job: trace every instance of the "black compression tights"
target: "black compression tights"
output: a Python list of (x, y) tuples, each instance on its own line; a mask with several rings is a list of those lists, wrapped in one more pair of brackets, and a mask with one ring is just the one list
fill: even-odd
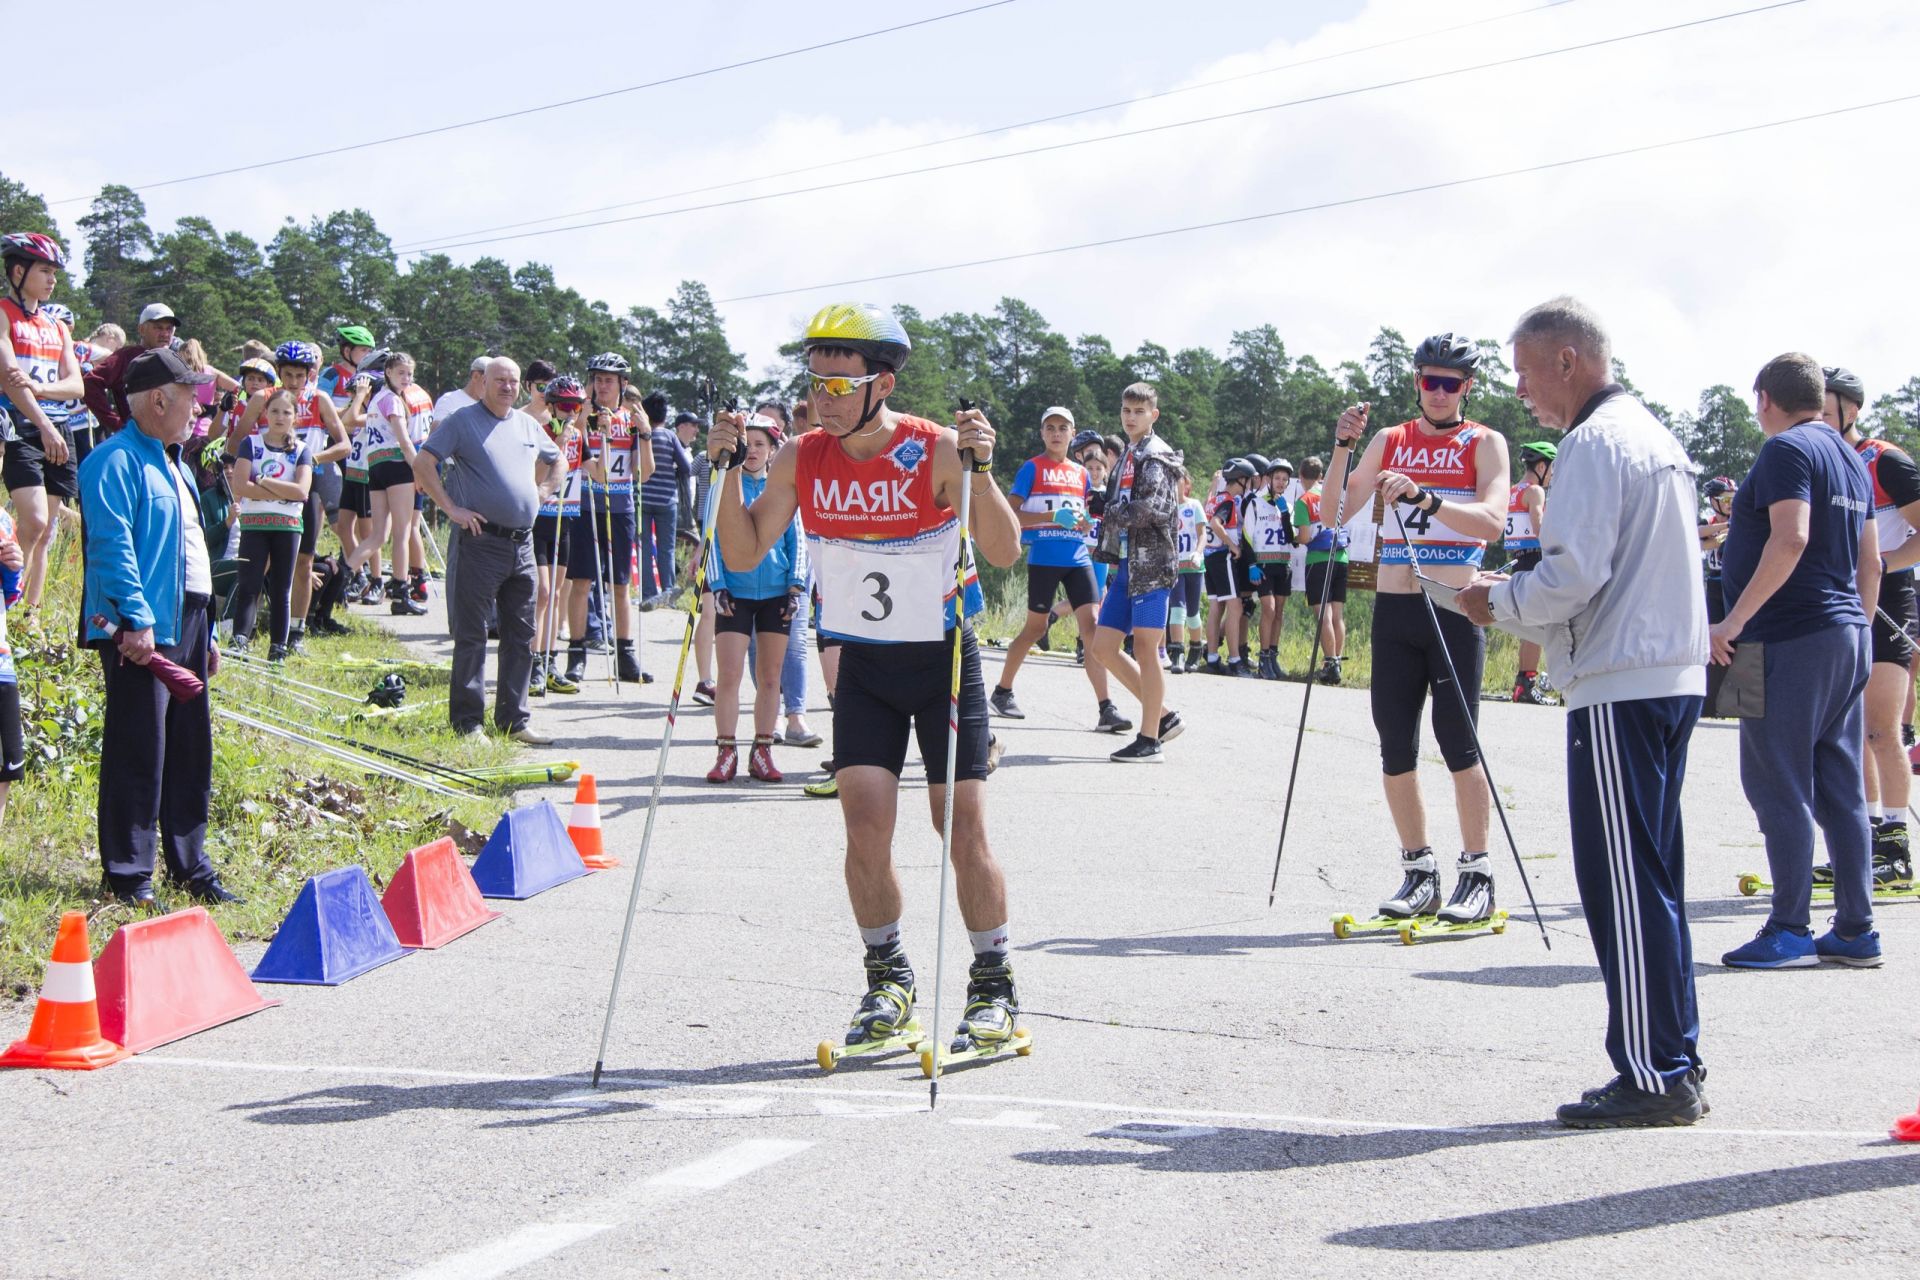
[[(1458, 700), (1447, 686), (1448, 668), (1421, 595), (1375, 594), (1371, 649), (1371, 702), (1373, 719), (1380, 738), (1383, 773), (1392, 776), (1413, 772), (1417, 764), (1420, 713), (1430, 693), (1433, 698), (1432, 730), (1449, 770), (1457, 773), (1479, 763), (1471, 725), (1461, 714)], [(1439, 624), (1476, 724), (1484, 657), (1483, 632), (1462, 615), (1438, 610)]]

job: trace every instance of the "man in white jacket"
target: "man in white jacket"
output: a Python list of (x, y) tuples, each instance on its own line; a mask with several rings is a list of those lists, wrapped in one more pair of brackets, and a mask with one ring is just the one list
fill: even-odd
[(1510, 577), (1480, 574), (1458, 599), (1475, 622), (1533, 632), (1549, 649), (1549, 665), (1568, 705), (1568, 804), (1576, 879), (1610, 1003), (1606, 1048), (1619, 1075), (1557, 1111), (1563, 1125), (1592, 1128), (1692, 1124), (1706, 1112), (1690, 935), (1685, 906), (1681, 798), (1689, 740), (1703, 703), (1708, 642), (1705, 602), (1699, 587), (1694, 469), (1674, 436), (1612, 378), (1610, 342), (1591, 310), (1564, 296), (1527, 311), (1513, 333), (1518, 390), (1543, 426), (1566, 432), (1556, 463), (1555, 499), (1540, 530), (1542, 557), (1537, 568)]

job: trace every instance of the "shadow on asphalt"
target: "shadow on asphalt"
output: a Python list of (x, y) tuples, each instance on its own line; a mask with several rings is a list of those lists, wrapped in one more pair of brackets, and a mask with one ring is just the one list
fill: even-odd
[[(367, 1084), (330, 1087), (263, 1101), (230, 1104), (225, 1110), (240, 1113), (255, 1123), (274, 1125), (326, 1125), (374, 1120), (409, 1112), (472, 1112), (499, 1115), (499, 1120), (480, 1126), (487, 1129), (537, 1128), (560, 1122), (627, 1116), (663, 1108), (646, 1095), (681, 1085), (801, 1081), (817, 1080), (820, 1074), (815, 1062), (790, 1059), (689, 1070), (621, 1070), (605, 1072), (597, 1090), (583, 1076), (539, 1077), (510, 1081), (449, 1081), (418, 1085)], [(666, 1107), (681, 1119), (725, 1118), (731, 1113), (722, 1100), (707, 1111), (676, 1100)]]
[[(1573, 1140), (1581, 1135), (1548, 1123), (1476, 1126), (1462, 1129), (1389, 1130), (1355, 1134), (1308, 1133), (1278, 1130), (1131, 1123), (1094, 1134), (1112, 1145), (1107, 1149), (1053, 1150), (1018, 1153), (1015, 1158), (1025, 1163), (1054, 1167), (1133, 1167), (1148, 1173), (1263, 1173), (1394, 1159), (1417, 1158), (1453, 1149), (1503, 1143)], [(1146, 1151), (1126, 1144), (1148, 1144)]]
[[(1602, 981), (1597, 965), (1540, 965), (1535, 966), (1493, 966), (1476, 970), (1419, 972), (1411, 975), (1421, 979), (1483, 986), (1517, 988), (1548, 988)], [(1721, 966), (1697, 962), (1694, 967), (1695, 978), (1735, 975), (1740, 971)]]
[(1383, 1225), (1343, 1232), (1327, 1237), (1330, 1243), (1362, 1248), (1426, 1252), (1471, 1252), (1501, 1250), (1584, 1239), (1693, 1222), (1867, 1191), (1902, 1189), (1920, 1186), (1920, 1156), (1865, 1158), (1726, 1176), (1550, 1204), (1438, 1220)]

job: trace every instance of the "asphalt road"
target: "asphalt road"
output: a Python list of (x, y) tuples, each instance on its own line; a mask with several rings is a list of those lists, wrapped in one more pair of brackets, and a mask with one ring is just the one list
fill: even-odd
[[(1920, 1152), (1887, 1142), (1886, 1127), (1920, 1095), (1913, 1003), (1920, 906), (1884, 909), (1885, 968), (1736, 974), (1710, 963), (1759, 927), (1765, 906), (1735, 892), (1736, 874), (1764, 867), (1727, 725), (1697, 731), (1686, 810), (1712, 1117), (1692, 1130), (1583, 1135), (1553, 1126), (1552, 1108), (1612, 1074), (1602, 1051), (1603, 995), (1573, 888), (1563, 808), (1563, 713), (1489, 704), (1482, 730), (1553, 945), (1544, 948), (1505, 848), (1496, 847), (1507, 933), (1402, 946), (1393, 936), (1335, 941), (1330, 916), (1367, 911), (1399, 883), (1365, 692), (1317, 690), (1277, 906), (1265, 903), (1302, 686), (1177, 677), (1172, 698), (1191, 726), (1156, 769), (1111, 765), (1082, 673), (1060, 658), (1037, 659), (1019, 678), (1027, 721), (998, 723), (1008, 754), (990, 789), (990, 833), (1010, 879), (1015, 963), (1035, 1052), (951, 1072), (935, 1112), (910, 1057), (817, 1069), (814, 1044), (839, 1035), (864, 983), (841, 881), (839, 807), (799, 793), (821, 751), (779, 750), (787, 784), (709, 787), (711, 716), (683, 709), (603, 1087), (586, 1088), (653, 772), (681, 615), (645, 617), (650, 688), (546, 699), (535, 719), (600, 778), (608, 844), (627, 864), (538, 896), (442, 951), (415, 954), (336, 989), (275, 987), (285, 1005), (91, 1074), (0, 1072), (0, 1271), (10, 1277), (367, 1277), (1324, 1273), (1340, 1268), (1589, 1276), (1660, 1267), (1711, 1276), (1914, 1265)], [(896, 851), (907, 891), (906, 940), (930, 1011), (939, 844), (911, 764)], [(1430, 751), (1424, 766), (1436, 847), (1457, 845), (1445, 775)], [(950, 939), (944, 981), (951, 1022), (964, 987), (964, 934)], [(0, 1009), (0, 1035), (19, 1035), (32, 1009)], [(430, 646), (439, 610), (412, 629)]]

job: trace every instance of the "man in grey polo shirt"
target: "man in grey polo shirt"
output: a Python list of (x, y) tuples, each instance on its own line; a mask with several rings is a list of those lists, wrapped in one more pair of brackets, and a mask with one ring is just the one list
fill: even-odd
[[(457, 733), (480, 733), (485, 713), (486, 628), (489, 611), (497, 608), (499, 636), (494, 722), (500, 730), (528, 745), (550, 745), (551, 739), (533, 732), (528, 723), (528, 696), (534, 634), (535, 567), (530, 534), (541, 499), (557, 486), (561, 474), (558, 450), (539, 423), (514, 407), (521, 375), (514, 361), (498, 357), (488, 363), (482, 398), (439, 421), (412, 464), (416, 482), (446, 513), (453, 525), (460, 569), (447, 594), (454, 653), (448, 716)], [(457, 462), (443, 486), (437, 467), (445, 461)]]

